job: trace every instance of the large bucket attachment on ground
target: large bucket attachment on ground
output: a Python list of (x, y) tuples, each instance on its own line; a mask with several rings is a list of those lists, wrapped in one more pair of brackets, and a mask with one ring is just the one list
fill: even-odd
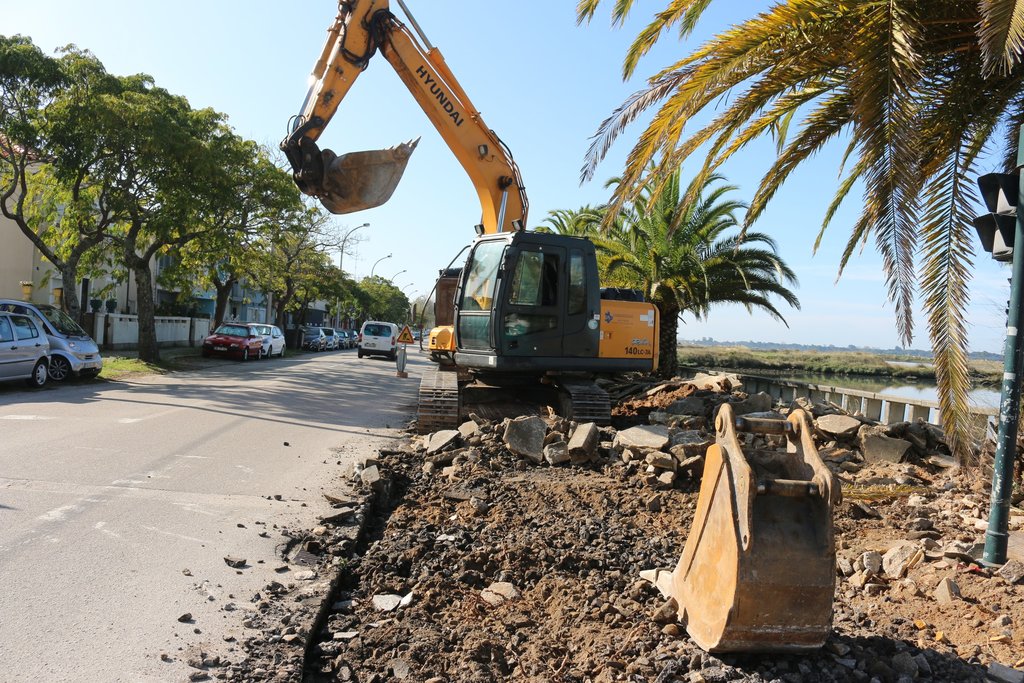
[[(842, 496), (839, 481), (825, 466), (814, 448), (812, 423), (805, 412), (795, 409), (786, 420), (736, 418), (730, 405), (723, 404), (716, 420), (716, 444), (708, 448), (695, 518), (681, 558), (673, 574), (671, 593), (679, 605), (679, 617), (696, 643), (708, 652), (805, 651), (823, 646), (831, 627), (835, 578), (835, 550), (832, 513)], [(743, 450), (736, 431), (785, 435), (787, 450)]]
[(320, 186), (313, 192), (330, 212), (336, 214), (346, 214), (382, 205), (390, 198), (401, 178), (411, 155), (418, 143), (418, 139), (388, 149), (353, 152), (338, 156), (328, 148), (321, 151), (323, 174)]

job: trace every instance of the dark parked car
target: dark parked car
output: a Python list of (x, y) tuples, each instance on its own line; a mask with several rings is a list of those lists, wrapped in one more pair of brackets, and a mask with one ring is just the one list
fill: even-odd
[(202, 356), (221, 355), (238, 358), (244, 361), (250, 358), (258, 358), (262, 352), (263, 337), (247, 325), (240, 323), (221, 324), (212, 334), (204, 339), (202, 350)]
[(301, 344), (303, 348), (313, 351), (323, 351), (326, 349), (327, 339), (323, 329), (319, 327), (301, 327), (300, 332), (302, 341)]

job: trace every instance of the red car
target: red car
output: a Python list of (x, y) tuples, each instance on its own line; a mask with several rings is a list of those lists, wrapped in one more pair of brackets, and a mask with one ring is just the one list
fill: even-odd
[(261, 354), (263, 339), (262, 335), (258, 335), (248, 325), (228, 323), (220, 325), (212, 334), (204, 339), (202, 350), (202, 356), (223, 355), (238, 358), (243, 361), (253, 358), (259, 358)]

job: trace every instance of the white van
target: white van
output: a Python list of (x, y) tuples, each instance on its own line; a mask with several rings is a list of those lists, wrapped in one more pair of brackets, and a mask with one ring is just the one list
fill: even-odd
[(358, 357), (361, 358), (365, 355), (382, 355), (392, 359), (396, 359), (396, 340), (401, 331), (395, 323), (375, 321), (367, 321), (362, 324), (358, 339)]
[(79, 324), (57, 307), (47, 304), (40, 304), (10, 299), (0, 299), (0, 311), (30, 316), (35, 319), (45, 332), (49, 345), (49, 379), (60, 382), (73, 377), (91, 378), (98, 375), (102, 369), (103, 361), (96, 343)]

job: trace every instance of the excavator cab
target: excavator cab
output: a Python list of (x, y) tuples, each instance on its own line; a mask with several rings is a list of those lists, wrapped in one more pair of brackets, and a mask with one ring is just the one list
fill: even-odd
[[(603, 303), (599, 283), (595, 247), (589, 240), (553, 234), (518, 231), (484, 236), (477, 239), (467, 260), (456, 295), (456, 362), (459, 366), (495, 374), (533, 372), (539, 374), (556, 371), (606, 372), (650, 371), (651, 357), (601, 357)], [(637, 304), (646, 311), (652, 307), (648, 304)]]

